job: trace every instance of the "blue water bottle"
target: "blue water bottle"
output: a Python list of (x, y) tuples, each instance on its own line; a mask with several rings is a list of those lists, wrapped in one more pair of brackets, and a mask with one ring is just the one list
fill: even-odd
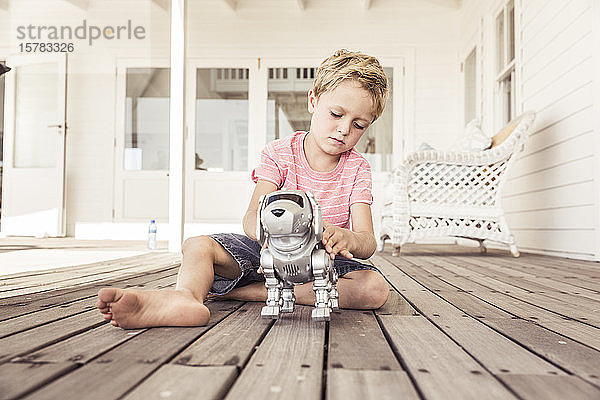
[(152, 250), (156, 249), (157, 245), (156, 238), (157, 227), (154, 218), (149, 225), (148, 236), (148, 248)]

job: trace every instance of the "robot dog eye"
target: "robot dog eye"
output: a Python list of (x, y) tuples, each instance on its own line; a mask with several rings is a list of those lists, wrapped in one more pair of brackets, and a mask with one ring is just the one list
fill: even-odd
[(267, 205), (273, 203), (274, 201), (281, 200), (289, 200), (294, 202), (300, 206), (302, 209), (304, 206), (304, 202), (302, 197), (298, 195), (291, 193), (281, 193), (279, 194), (275, 194), (270, 197), (267, 201)]

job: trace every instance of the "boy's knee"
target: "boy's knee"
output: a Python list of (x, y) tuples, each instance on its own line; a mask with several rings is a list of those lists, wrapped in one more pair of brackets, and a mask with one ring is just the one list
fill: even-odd
[(360, 286), (360, 295), (362, 306), (361, 308), (368, 309), (377, 309), (384, 305), (387, 300), (389, 293), (389, 286), (381, 274), (375, 271), (368, 270), (363, 273)]
[(182, 245), (182, 252), (184, 255), (199, 254), (208, 255), (214, 248), (214, 240), (208, 236), (203, 235), (201, 236), (191, 237), (185, 240)]

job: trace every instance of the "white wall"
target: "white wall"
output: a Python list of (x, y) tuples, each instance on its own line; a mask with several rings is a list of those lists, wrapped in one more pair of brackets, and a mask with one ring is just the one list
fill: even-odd
[[(598, 26), (598, 3), (593, 0), (526, 0), (516, 0), (517, 38), (517, 92), (517, 110), (535, 110), (537, 116), (531, 137), (525, 151), (515, 165), (505, 188), (504, 204), (509, 225), (521, 250), (579, 258), (600, 260), (598, 217), (599, 203), (598, 134), (598, 50), (600, 43), (597, 32), (593, 32), (594, 14)], [(467, 33), (475, 30), (479, 19), (484, 18), (486, 40), (484, 40), (484, 64), (490, 62), (494, 49), (485, 49), (485, 44), (493, 44), (493, 9), (502, 2), (495, 1), (481, 2), (463, 1), (461, 24)], [(493, 93), (494, 76), (483, 75), (484, 93)], [(493, 105), (488, 102), (483, 110), (493, 110)], [(460, 35), (463, 46), (468, 35)]]
[[(456, 79), (456, 45), (458, 38), (458, 12), (455, 1), (442, 2), (378, 0), (366, 11), (362, 1), (355, 0), (308, 1), (304, 11), (300, 10), (295, 1), (267, 0), (239, 0), (237, 9), (233, 12), (222, 0), (189, 0), (188, 13), (189, 44), (188, 58), (211, 57), (309, 57), (321, 59), (341, 47), (366, 51), (383, 58), (405, 53), (408, 48), (414, 53), (414, 126), (410, 127), (415, 136), (408, 144), (426, 141), (438, 147), (448, 146), (458, 133), (458, 120), (456, 101), (458, 87)], [(10, 24), (0, 24), (0, 32), (8, 32), (14, 49), (14, 35), (17, 25), (38, 24), (77, 25), (85, 18), (89, 23), (99, 25), (121, 24), (128, 19), (147, 28), (148, 39), (142, 42), (126, 41), (98, 42), (91, 47), (76, 42), (77, 51), (69, 56), (67, 160), (67, 234), (73, 235), (78, 224), (111, 222), (114, 199), (114, 145), (116, 105), (115, 71), (118, 60), (129, 58), (161, 59), (169, 56), (169, 13), (153, 2), (129, 0), (90, 0), (88, 9), (81, 9), (64, 0), (12, 0), (10, 10)]]
[(267, 0), (239, 0), (237, 10), (233, 11), (222, 1), (192, 1), (189, 5), (189, 57), (200, 57), (212, 54), (223, 54), (256, 57), (317, 57), (322, 60), (337, 48), (346, 48), (368, 52), (382, 58), (396, 56), (403, 48), (415, 49), (416, 88), (414, 139), (417, 145), (422, 141), (429, 141), (433, 146), (446, 147), (457, 136), (458, 128), (456, 98), (458, 91), (457, 80), (456, 47), (458, 36), (458, 10), (453, 1), (444, 2), (383, 0), (373, 1), (370, 10), (364, 10), (362, 0), (348, 0), (308, 1), (304, 11), (300, 10), (295, 1)]

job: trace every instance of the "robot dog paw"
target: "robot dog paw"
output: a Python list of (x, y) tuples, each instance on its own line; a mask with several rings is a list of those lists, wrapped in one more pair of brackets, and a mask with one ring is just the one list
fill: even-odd
[(334, 310), (334, 311), (339, 309), (338, 299), (336, 298), (332, 298), (330, 299), (331, 305), (331, 309)]
[(281, 308), (281, 312), (284, 313), (292, 313), (294, 310), (294, 306), (295, 306), (294, 302), (290, 301), (284, 301), (282, 306)]
[(280, 307), (278, 306), (263, 306), (261, 314), (262, 318), (269, 319), (278, 319), (279, 317), (280, 311)]
[(325, 307), (317, 307), (312, 310), (312, 319), (315, 321), (329, 321), (330, 319), (330, 309)]

